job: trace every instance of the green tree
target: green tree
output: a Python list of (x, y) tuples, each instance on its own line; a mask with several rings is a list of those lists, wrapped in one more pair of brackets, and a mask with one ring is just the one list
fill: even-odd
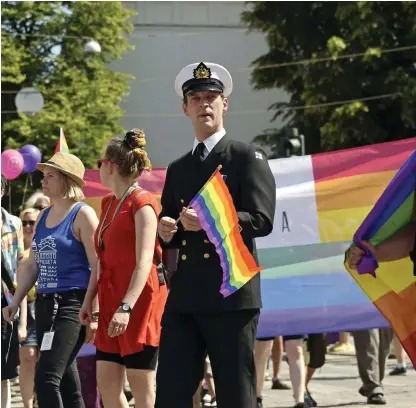
[[(121, 2), (10, 2), (1, 3), (2, 21), (2, 131), (3, 149), (12, 148), (18, 149), (26, 144), (35, 144), (46, 159), (52, 156), (59, 136), (59, 127), (64, 128), (70, 151), (82, 159), (87, 168), (95, 165), (95, 159), (100, 155), (106, 140), (123, 130), (119, 124), (123, 114), (120, 104), (129, 91), (129, 80), (133, 78), (125, 73), (115, 72), (111, 69), (111, 62), (122, 57), (125, 52), (132, 47), (125, 36), (132, 32), (133, 26), (129, 20), (133, 12), (125, 8)], [(45, 103), (40, 113), (31, 115), (16, 112), (15, 99), (16, 93), (23, 87), (34, 87), (42, 93)], [(101, 53), (86, 53), (83, 48), (88, 39), (97, 40), (101, 47)], [(21, 190), (24, 178), (20, 177), (14, 184)], [(21, 196), (14, 194), (14, 209)]]
[[(278, 101), (270, 107), (275, 113), (272, 119), (281, 118), (286, 126), (298, 128), (306, 137), (306, 146), (309, 153), (359, 146), (416, 136), (416, 2), (366, 2), (249, 2), (247, 10), (242, 13), (242, 22), (251, 30), (259, 31), (265, 34), (269, 51), (253, 61), (252, 83), (255, 89), (281, 88), (290, 94), (289, 103)], [(257, 141), (264, 144), (273, 144), (278, 136), (276, 131), (276, 135), (264, 134), (257, 136)], [(351, 101), (327, 106), (318, 106), (335, 101)], [(403, 47), (410, 47), (400, 52), (389, 52)], [(285, 64), (292, 61), (305, 61), (299, 63)], [(346, 57), (358, 53), (363, 55)], [(310, 107), (294, 109), (305, 105)]]

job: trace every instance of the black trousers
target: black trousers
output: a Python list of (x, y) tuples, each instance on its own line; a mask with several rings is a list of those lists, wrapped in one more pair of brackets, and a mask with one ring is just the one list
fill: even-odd
[[(53, 331), (55, 332), (51, 350), (41, 351), (35, 375), (35, 387), (37, 395), (39, 408), (85, 408), (82, 396), (80, 380), (76, 362), (76, 357), (85, 340), (85, 327), (80, 324), (78, 314), (86, 292), (74, 290), (67, 292), (60, 292), (61, 297), (58, 301), (58, 310), (55, 320)], [(36, 301), (36, 328), (38, 344), (40, 348), (44, 333), (50, 331), (52, 323), (52, 318), (55, 302), (53, 295), (42, 296), (38, 294)]]
[(327, 344), (326, 338), (326, 334), (308, 334), (307, 345), (309, 353), (309, 360), (308, 367), (315, 369), (319, 369), (325, 364)]
[(256, 377), (253, 350), (256, 336), (259, 314), (259, 309), (198, 313), (187, 313), (165, 312), (162, 321), (162, 329), (157, 376), (157, 387), (155, 408), (169, 408), (173, 406), (183, 408), (192, 408), (192, 398), (203, 376), (204, 370), (204, 362), (207, 352), (210, 359), (215, 385), (218, 408), (256, 408)]
[[(11, 323), (7, 322), (4, 318), (2, 313), (1, 318), (1, 381), (18, 377), (18, 372), (17, 368), (19, 364), (19, 345), (17, 331), (18, 321), (16, 320)], [(7, 302), (2, 294), (1, 303), (1, 307), (2, 309), (7, 306)]]

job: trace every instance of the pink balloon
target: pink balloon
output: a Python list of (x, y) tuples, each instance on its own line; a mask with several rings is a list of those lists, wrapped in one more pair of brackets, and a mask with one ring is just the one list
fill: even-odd
[(24, 159), (22, 155), (19, 151), (13, 149), (9, 149), (4, 151), (1, 155), (1, 173), (9, 180), (15, 179), (20, 175), (23, 170), (24, 166)]

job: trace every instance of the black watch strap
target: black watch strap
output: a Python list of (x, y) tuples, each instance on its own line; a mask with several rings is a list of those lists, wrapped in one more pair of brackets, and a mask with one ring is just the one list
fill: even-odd
[(130, 306), (130, 305), (126, 304), (128, 303), (121, 302), (120, 307), (121, 310), (126, 313), (131, 314), (132, 310)]

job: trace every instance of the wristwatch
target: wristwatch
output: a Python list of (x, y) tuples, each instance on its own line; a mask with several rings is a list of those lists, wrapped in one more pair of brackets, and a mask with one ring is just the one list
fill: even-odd
[(126, 303), (121, 302), (120, 306), (119, 306), (123, 312), (130, 314), (131, 314), (132, 310), (130, 306)]

